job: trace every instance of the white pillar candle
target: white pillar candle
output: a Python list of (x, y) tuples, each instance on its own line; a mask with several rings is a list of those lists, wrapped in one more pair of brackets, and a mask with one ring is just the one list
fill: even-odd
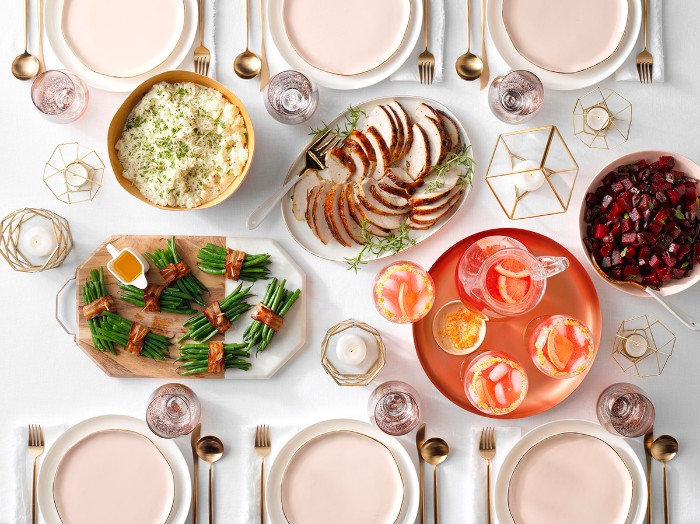
[(610, 116), (608, 112), (604, 107), (598, 106), (594, 106), (587, 111), (585, 116), (587, 125), (594, 131), (599, 131), (605, 128), (609, 125), (610, 120)]
[(28, 254), (38, 257), (48, 257), (54, 250), (58, 246), (53, 232), (49, 228), (42, 226), (35, 226), (22, 233), (24, 248)]
[(364, 360), (367, 353), (367, 348), (365, 342), (360, 336), (352, 334), (346, 334), (341, 336), (337, 343), (336, 352), (338, 359), (345, 364), (354, 365), (360, 365)]
[(634, 358), (638, 358), (644, 355), (648, 348), (648, 343), (645, 337), (639, 334), (635, 333), (627, 337), (624, 349), (628, 356)]
[(535, 191), (541, 187), (545, 182), (545, 178), (543, 173), (533, 161), (527, 160), (514, 165), (513, 172), (520, 172), (513, 175), (513, 180), (516, 187), (519, 191), (524, 192)]
[(86, 184), (87, 184), (89, 175), (88, 169), (82, 164), (76, 162), (68, 165), (65, 171), (65, 178), (68, 185), (73, 188), (80, 188)]

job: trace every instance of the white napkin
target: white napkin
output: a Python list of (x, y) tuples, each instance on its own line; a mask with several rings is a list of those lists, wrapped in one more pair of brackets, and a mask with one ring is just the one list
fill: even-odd
[[(256, 455), (254, 446), (256, 430), (256, 426), (245, 426), (242, 435), (243, 440), (239, 445), (245, 457), (244, 476), (245, 480), (241, 489), (237, 490), (239, 494), (239, 499), (230, 518), (222, 518), (221, 522), (228, 522), (237, 521), (251, 523), (260, 523), (260, 458)], [(265, 460), (265, 482), (270, 468), (276, 458), (279, 451), (300, 429), (296, 426), (270, 426), (271, 453)]]
[[(10, 513), (13, 524), (31, 524), (32, 480), (33, 460), (28, 451), (28, 425), (13, 424), (12, 431), (13, 454), (10, 470), (12, 477), (10, 481), (11, 488), (14, 495), (10, 503)], [(38, 467), (40, 471), (43, 457), (57, 438), (63, 433), (66, 427), (62, 425), (42, 425), (45, 442), (44, 454), (38, 458)], [(39, 513), (38, 524), (45, 522)]]
[[(445, 0), (430, 0), (430, 20), (429, 43), (429, 51), (433, 53), (435, 57), (435, 63), (434, 82), (443, 82), (445, 35)], [(423, 31), (421, 27), (421, 34), (412, 53), (406, 61), (395, 73), (390, 76), (390, 81), (411, 81), (418, 82), (420, 81), (418, 69), (418, 56), (424, 49), (424, 42)]]
[[(653, 68), (653, 82), (664, 82), (664, 65), (663, 32), (662, 0), (649, 0), (648, 41), (648, 51), (652, 54), (654, 59)], [(615, 81), (634, 81), (638, 82), (639, 78), (636, 65), (636, 57), (643, 48), (643, 22), (639, 37), (635, 47), (621, 67), (615, 72)]]
[[(468, 464), (472, 465), (472, 471), (476, 471), (476, 474), (469, 475), (467, 479), (466, 500), (465, 508), (471, 508), (466, 513), (467, 517), (466, 524), (483, 524), (487, 522), (487, 495), (485, 489), (486, 463), (479, 453), (479, 444), (482, 428), (471, 428), (469, 436), (468, 453), (469, 453)], [(505, 457), (521, 436), (521, 429), (516, 427), (495, 428), (496, 453), (491, 462), (491, 482), (492, 504), (494, 501), (494, 489), (498, 473)], [(494, 508), (492, 505), (492, 524), (498, 524)]]

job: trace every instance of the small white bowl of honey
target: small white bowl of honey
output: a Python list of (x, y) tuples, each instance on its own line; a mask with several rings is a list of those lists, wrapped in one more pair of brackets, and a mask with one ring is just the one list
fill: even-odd
[(146, 259), (141, 255), (130, 248), (117, 249), (113, 244), (108, 244), (107, 249), (112, 258), (107, 264), (108, 271), (123, 284), (131, 285), (144, 290), (148, 284), (146, 273), (150, 267)]

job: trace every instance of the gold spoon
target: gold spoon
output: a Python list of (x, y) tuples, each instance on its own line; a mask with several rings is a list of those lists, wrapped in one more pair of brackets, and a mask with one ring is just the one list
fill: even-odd
[(600, 268), (591, 254), (590, 259), (594, 268), (604, 279), (613, 284), (618, 285), (630, 285), (642, 290), (651, 296), (684, 325), (694, 331), (700, 331), (700, 322), (693, 319), (667, 302), (661, 294), (655, 290), (633, 281), (623, 281), (617, 280), (608, 275)]
[(663, 471), (664, 493), (664, 503), (665, 523), (670, 524), (668, 496), (667, 463), (673, 459), (677, 455), (679, 448), (678, 442), (674, 437), (667, 435), (662, 435), (652, 442), (651, 452), (654, 459), (662, 463), (664, 467)]
[(197, 454), (199, 458), (210, 464), (209, 465), (209, 524), (214, 524), (214, 495), (213, 472), (213, 463), (222, 458), (224, 451), (224, 446), (221, 440), (214, 436), (206, 436), (199, 439), (196, 446)]
[(29, 12), (29, 0), (25, 0), (25, 38), (24, 43), (25, 51), (14, 59), (11, 67), (12, 73), (17, 79), (25, 81), (33, 78), (40, 72), (41, 64), (38, 58), (28, 52)]
[(236, 74), (243, 79), (251, 79), (258, 75), (261, 69), (261, 60), (257, 55), (249, 50), (249, 0), (245, 0), (246, 38), (246, 46), (245, 51), (239, 54), (234, 60), (233, 66)]
[(481, 76), (483, 69), (483, 63), (481, 59), (470, 51), (471, 42), (470, 15), (470, 0), (466, 0), (466, 23), (468, 40), (467, 41), (467, 52), (458, 57), (455, 65), (457, 73), (463, 80), (472, 81), (477, 79)]
[(431, 438), (426, 441), (421, 448), (421, 455), (425, 461), (432, 465), (434, 469), (433, 474), (433, 488), (434, 510), (434, 524), (439, 524), (438, 485), (437, 466), (446, 460), (449, 453), (449, 446), (442, 438)]

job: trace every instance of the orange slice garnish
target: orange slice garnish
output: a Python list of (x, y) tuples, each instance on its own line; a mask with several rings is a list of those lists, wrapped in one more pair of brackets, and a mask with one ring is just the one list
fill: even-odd
[(548, 338), (547, 346), (548, 356), (550, 360), (557, 370), (564, 371), (574, 351), (574, 344), (567, 338), (554, 329), (552, 329)]
[(500, 274), (498, 282), (498, 289), (501, 297), (505, 303), (512, 304), (519, 302), (525, 297), (529, 289), (530, 285), (529, 279), (523, 278), (511, 278)]

